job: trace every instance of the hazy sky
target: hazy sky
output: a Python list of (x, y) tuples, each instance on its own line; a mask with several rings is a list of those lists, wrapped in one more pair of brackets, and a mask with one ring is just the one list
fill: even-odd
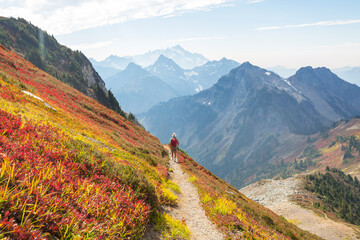
[(200, 53), (210, 59), (230, 58), (241, 62), (248, 61), (262, 67), (278, 65), (295, 68), (306, 65), (334, 67), (351, 66), (360, 66), (360, 0), (191, 0), (64, 0), (60, 1), (48, 0), (0, 0), (0, 15), (24, 18), (55, 36), (59, 42), (72, 48), (80, 50), (88, 56), (100, 61), (111, 54), (122, 56), (140, 54), (150, 50), (169, 47), (179, 44), (189, 51)]

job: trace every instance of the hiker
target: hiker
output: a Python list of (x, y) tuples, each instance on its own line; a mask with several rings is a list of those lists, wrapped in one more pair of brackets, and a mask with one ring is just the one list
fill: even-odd
[(179, 141), (177, 140), (176, 135), (177, 134), (173, 133), (169, 143), (171, 151), (171, 156), (173, 161), (177, 162), (177, 149), (179, 145)]

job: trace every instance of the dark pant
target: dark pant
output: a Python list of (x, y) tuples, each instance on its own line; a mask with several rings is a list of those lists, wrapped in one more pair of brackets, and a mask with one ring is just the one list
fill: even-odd
[(176, 158), (177, 148), (178, 147), (170, 146), (171, 152), (172, 157), (174, 153)]

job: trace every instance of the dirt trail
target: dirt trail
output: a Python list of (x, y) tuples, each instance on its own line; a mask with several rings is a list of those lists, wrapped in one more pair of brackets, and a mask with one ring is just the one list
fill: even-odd
[[(189, 175), (183, 172), (179, 164), (174, 162), (170, 159), (170, 166), (173, 170), (173, 173), (171, 173), (171, 178), (180, 188), (181, 192), (182, 193), (178, 194), (179, 203), (177, 207), (171, 209), (170, 214), (177, 219), (184, 220), (186, 224), (191, 232), (191, 240), (217, 240), (224, 239), (223, 235), (217, 230), (215, 225), (206, 217), (205, 212), (202, 208), (200, 204), (199, 196), (196, 188), (193, 184), (188, 181)], [(170, 150), (165, 147), (168, 151)]]
[(328, 240), (349, 239), (357, 239), (355, 230), (347, 224), (342, 223), (331, 220), (325, 216), (325, 218), (317, 215), (312, 211), (303, 208), (291, 202), (290, 199), (291, 195), (296, 194), (302, 194), (303, 192), (299, 187), (300, 181), (296, 177), (283, 180), (266, 180), (255, 183), (241, 189), (239, 190), (244, 194), (251, 199), (256, 201), (275, 212), (276, 214), (284, 216), (289, 221), (295, 224), (300, 228), (308, 231)]

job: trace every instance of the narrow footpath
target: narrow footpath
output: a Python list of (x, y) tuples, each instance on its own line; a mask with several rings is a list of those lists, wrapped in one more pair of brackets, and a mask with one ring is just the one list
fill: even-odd
[[(184, 220), (187, 226), (191, 232), (191, 240), (219, 240), (224, 239), (223, 235), (217, 230), (215, 224), (212, 223), (207, 217), (204, 210), (202, 209), (199, 196), (196, 187), (192, 183), (188, 181), (189, 175), (182, 170), (179, 163), (175, 163), (175, 162), (171, 160), (171, 155), (169, 155), (170, 159), (170, 167), (174, 170), (171, 174), (171, 180), (175, 182), (180, 187), (181, 193), (177, 194), (179, 202), (178, 206), (171, 209), (170, 215), (179, 220)], [(170, 149), (167, 147), (164, 148), (170, 153)]]

